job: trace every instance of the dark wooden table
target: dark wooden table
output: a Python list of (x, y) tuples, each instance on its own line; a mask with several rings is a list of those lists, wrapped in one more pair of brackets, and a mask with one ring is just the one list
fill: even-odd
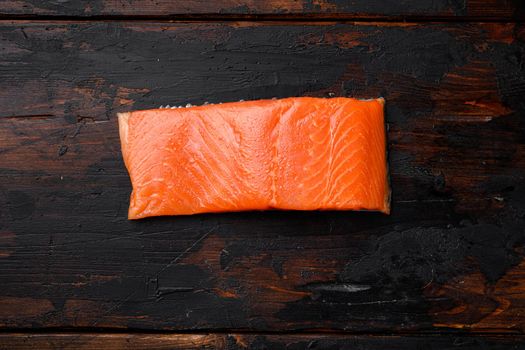
[[(457, 349), (525, 349), (525, 4), (519, 0), (456, 0), (344, 1), (336, 0), (208, 1), (129, 0), (67, 1), (5, 0), (0, 2), (0, 349), (125, 349), (129, 348), (164, 349)], [(392, 214), (337, 212), (257, 212), (158, 218), (129, 222), (126, 217), (130, 184), (121, 156), (115, 113), (170, 104), (214, 102), (304, 95), (325, 96), (386, 97), (389, 129), (389, 160), (393, 193)]]

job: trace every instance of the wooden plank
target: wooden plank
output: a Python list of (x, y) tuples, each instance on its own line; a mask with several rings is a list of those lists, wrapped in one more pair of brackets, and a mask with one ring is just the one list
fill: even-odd
[[(524, 218), (525, 208), (525, 127), (524, 28), (522, 24), (276, 24), (226, 23), (222, 24), (46, 23), (5, 23), (0, 24), (0, 74), (0, 286), (0, 324), (4, 327), (103, 327), (186, 330), (204, 329), (285, 330), (326, 329), (345, 331), (406, 332), (461, 330), (466, 331), (523, 333), (525, 306)], [(130, 183), (121, 159), (115, 112), (161, 105), (226, 101), (301, 95), (326, 96), (386, 97), (393, 199), (392, 215), (344, 212), (271, 212), (204, 215), (126, 221)]]
[(0, 349), (18, 350), (29, 349), (40, 349), (44, 350), (61, 349), (89, 350), (90, 349), (125, 350), (144, 349), (152, 350), (171, 349), (196, 349), (238, 350), (245, 349), (350, 349), (383, 350), (438, 349), (442, 350), (453, 349), (465, 350), (484, 349), (525, 349), (525, 340), (521, 337), (467, 337), (454, 335), (446, 336), (424, 336), (420, 337), (394, 336), (352, 336), (330, 335), (265, 335), (231, 334), (134, 334), (118, 333), (114, 334), (92, 333), (40, 333), (34, 334), (12, 333), (0, 334)]
[(508, 19), (507, 20), (523, 19), (525, 14), (523, 3), (519, 0), (467, 0), (461, 1), (439, 0), (403, 0), (397, 1), (363, 0), (352, 1), (336, 0), (277, 0), (267, 1), (251, 0), (247, 1), (233, 0), (210, 1), (206, 0), (159, 0), (155, 1), (145, 0), (130, 0), (126, 1), (114, 0), (82, 1), (73, 0), (53, 1), (13, 0), (6, 0), (1, 3), (0, 14), (6, 16), (14, 15), (49, 16), (160, 16), (200, 15), (205, 14), (242, 16), (257, 15), (266, 15), (293, 18), (289, 16), (308, 16), (312, 18), (332, 17), (345, 18), (403, 16), (412, 17), (472, 18)]

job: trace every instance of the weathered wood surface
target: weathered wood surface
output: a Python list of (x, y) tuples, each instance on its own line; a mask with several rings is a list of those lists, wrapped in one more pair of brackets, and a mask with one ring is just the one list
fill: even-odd
[[(13, 328), (68, 327), (108, 327), (140, 329), (286, 331), (307, 329), (376, 332), (464, 331), (524, 333), (525, 328), (525, 239), (525, 71), (525, 27), (521, 24), (372, 24), (352, 25), (220, 23), (216, 24), (88, 23), (3, 23), (0, 27), (0, 326)], [(121, 159), (115, 112), (163, 105), (305, 95), (329, 96), (386, 97), (393, 199), (392, 215), (344, 212), (272, 212), (202, 215), (152, 219), (132, 222), (125, 220), (130, 184)]]
[(448, 350), (476, 350), (480, 349), (509, 350), (525, 349), (525, 340), (521, 337), (465, 337), (452, 335), (446, 336), (401, 337), (395, 336), (352, 336), (330, 335), (258, 335), (236, 334), (141, 334), (61, 333), (39, 334), (6, 333), (0, 335), (0, 350), (13, 350), (34, 349), (51, 350), (55, 349), (94, 350), (102, 349), (111, 350), (132, 350), (137, 349), (160, 350), (164, 349), (177, 350), (181, 349), (190, 350), (201, 350), (206, 349), (229, 350), (260, 349), (282, 350), (286, 349), (293, 350), (307, 349), (318, 350), (353, 350), (357, 349), (378, 350), (405, 350), (409, 349)]
[(443, 17), (462, 18), (523, 19), (525, 15), (525, 7), (521, 0), (400, 0), (393, 1), (373, 0), (251, 0), (247, 1), (235, 0), (129, 0), (125, 1), (117, 0), (81, 0), (42, 1), (38, 0), (1, 0), (0, 5), (0, 15), (8, 16), (19, 15), (74, 16), (159, 16), (211, 14), (215, 16), (228, 15), (270, 15), (284, 17), (291, 15), (307, 16), (315, 14), (317, 18), (325, 16), (332, 17), (372, 17), (377, 16), (384, 17), (401, 16), (430, 18)]

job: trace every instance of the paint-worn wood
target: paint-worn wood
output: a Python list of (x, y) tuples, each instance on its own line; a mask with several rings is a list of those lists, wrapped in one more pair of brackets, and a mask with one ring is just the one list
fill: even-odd
[(393, 1), (373, 0), (251, 0), (246, 1), (238, 0), (155, 0), (129, 0), (125, 1), (113, 0), (80, 1), (76, 0), (47, 1), (33, 0), (5, 0), (0, 3), (0, 15), (36, 15), (59, 16), (109, 16), (113, 15), (124, 16), (158, 16), (207, 14), (218, 15), (271, 15), (284, 17), (316, 14), (317, 15), (343, 18), (347, 17), (402, 16), (430, 18), (435, 17), (477, 17), (499, 19), (523, 19), (525, 15), (525, 8), (521, 0), (402, 0)]
[(78, 333), (23, 334), (17, 333), (0, 334), (0, 349), (19, 350), (29, 349), (56, 350), (72, 349), (77, 350), (133, 350), (137, 349), (158, 350), (177, 350), (181, 349), (192, 350), (214, 349), (219, 350), (266, 349), (279, 350), (283, 349), (350, 350), (358, 349), (375, 350), (409, 350), (413, 349), (444, 350), (476, 350), (480, 349), (509, 350), (525, 349), (525, 340), (521, 337), (467, 337), (454, 335), (444, 336), (401, 337), (397, 336), (352, 336), (330, 335), (258, 335), (236, 334), (172, 334)]
[[(87, 23), (4, 23), (0, 25), (0, 281), (0, 325), (4, 327), (103, 327), (187, 330), (327, 330), (381, 332), (459, 331), (524, 333), (525, 325), (525, 264), (523, 260), (525, 235), (525, 71), (525, 27), (521, 24), (372, 24), (352, 25), (220, 23), (215, 24)], [(300, 95), (327, 96), (386, 97), (393, 201), (392, 215), (344, 212), (271, 212), (204, 215), (126, 221), (130, 183), (121, 159), (115, 112), (161, 105), (226, 101)]]

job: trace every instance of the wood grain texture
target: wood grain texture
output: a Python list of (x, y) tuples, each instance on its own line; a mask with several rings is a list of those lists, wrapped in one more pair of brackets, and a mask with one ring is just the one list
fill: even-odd
[[(15, 328), (67, 327), (196, 330), (300, 331), (313, 329), (352, 332), (430, 332), (455, 331), (524, 333), (525, 327), (525, 269), (524, 256), (525, 228), (525, 73), (525, 27), (521, 24), (258, 24), (242, 22), (221, 24), (47, 23), (6, 23), (0, 23), (0, 155), (0, 326)], [(363, 97), (386, 97), (393, 202), (391, 216), (361, 212), (260, 212), (160, 218), (131, 222), (126, 220), (130, 183), (121, 158), (115, 112), (161, 105), (212, 102), (302, 95), (317, 96), (345, 95)]]
[(89, 350), (93, 349), (122, 350), (146, 349), (150, 350), (207, 349), (225, 350), (266, 349), (279, 350), (283, 349), (348, 350), (360, 349), (375, 350), (408, 350), (412, 349), (467, 350), (487, 349), (502, 350), (511, 349), (516, 350), (525, 348), (525, 340), (521, 337), (467, 337), (454, 335), (446, 336), (423, 336), (419, 337), (381, 336), (304, 335), (263, 335), (229, 334), (133, 334), (119, 333), (115, 334), (87, 333), (61, 333), (39, 334), (7, 333), (0, 335), (0, 349), (18, 350), (29, 349), (56, 350), (61, 349)]
[(405, 0), (392, 1), (372, 0), (251, 0), (220, 0), (216, 1), (200, 0), (129, 0), (125, 1), (115, 0), (81, 0), (44, 1), (36, 0), (3, 0), (0, 7), (0, 15), (77, 16), (89, 17), (96, 16), (149, 16), (192, 15), (211, 14), (216, 16), (227, 15), (269, 15), (282, 17), (293, 16), (307, 16), (315, 14), (317, 18), (328, 17), (350, 18), (355, 17), (389, 17), (393, 16), (459, 18), (487, 18), (512, 20), (523, 19), (525, 15), (525, 7), (520, 0)]

